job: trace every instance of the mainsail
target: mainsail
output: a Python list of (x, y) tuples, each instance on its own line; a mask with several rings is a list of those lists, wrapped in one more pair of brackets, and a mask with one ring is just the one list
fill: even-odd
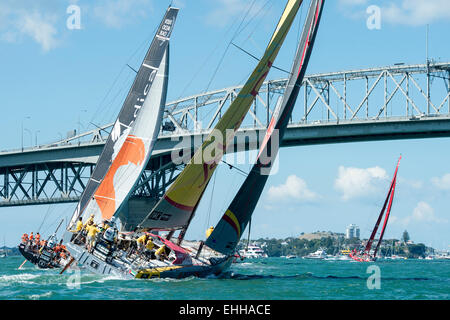
[[(376, 234), (382, 218), (386, 210), (386, 213), (379, 239), (376, 247), (373, 254), (374, 259), (378, 250), (381, 244), (390, 214), (391, 209), (395, 190), (397, 174), (401, 157), (400, 155), (395, 171), (394, 176), (391, 182), (389, 190), (382, 209), (377, 220), (371, 235), (365, 247), (364, 252), (366, 255), (370, 255), (370, 251)], [(387, 205), (387, 211), (386, 209)]]
[[(228, 255), (234, 253), (236, 247), (251, 217), (263, 190), (269, 175), (270, 170), (274, 162), (278, 152), (278, 145), (282, 140), (286, 128), (292, 113), (303, 79), (309, 60), (317, 32), (324, 3), (324, 0), (312, 0), (291, 71), (291, 75), (288, 81), (279, 113), (274, 115), (268, 129), (255, 164), (233, 200), (223, 216), (212, 233), (207, 239), (205, 244), (216, 251)], [(278, 136), (278, 143), (273, 143)], [(278, 135), (273, 134), (278, 131)]]
[[(140, 229), (163, 229), (167, 230), (186, 229), (190, 222), (197, 206), (209, 182), (212, 175), (235, 133), (240, 126), (268, 73), (291, 26), (301, 4), (303, 0), (289, 0), (274, 33), (262, 58), (248, 80), (226, 112), (218, 122), (213, 131), (205, 140), (201, 147), (196, 152), (190, 162), (181, 173), (156, 205), (138, 227)], [(226, 129), (232, 129), (233, 134), (229, 134)], [(205, 159), (205, 155), (209, 155), (212, 159)]]
[(169, 51), (169, 41), (179, 9), (169, 6), (164, 17), (138, 71), (135, 79), (98, 160), (95, 168), (76, 208), (69, 227), (71, 228), (81, 214), (86, 218), (89, 214), (94, 214), (94, 221), (99, 222), (103, 219), (110, 219), (126, 198), (138, 179), (148, 160), (159, 132), (166, 99)]

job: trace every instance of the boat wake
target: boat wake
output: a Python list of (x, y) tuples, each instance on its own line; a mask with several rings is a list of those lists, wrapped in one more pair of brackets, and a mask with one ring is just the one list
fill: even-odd
[[(277, 279), (281, 280), (286, 279), (286, 280), (299, 279), (306, 279), (329, 280), (361, 280), (366, 281), (368, 277), (358, 276), (336, 276), (334, 275), (318, 276), (308, 272), (300, 274), (290, 275), (282, 276), (284, 275), (252, 275), (229, 272), (230, 273), (223, 274), (221, 278), (223, 279), (242, 280), (247, 280), (270, 279)], [(420, 277), (383, 277), (382, 280), (401, 281), (425, 281), (436, 280), (430, 278)]]

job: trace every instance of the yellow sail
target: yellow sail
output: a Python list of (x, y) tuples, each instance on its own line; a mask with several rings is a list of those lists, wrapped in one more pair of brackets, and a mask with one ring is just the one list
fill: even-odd
[[(264, 55), (238, 95), (226, 112), (218, 122), (211, 134), (207, 137), (201, 147), (196, 152), (190, 162), (166, 192), (164, 196), (141, 224), (142, 228), (179, 228), (187, 225), (191, 215), (198, 203), (214, 171), (221, 159), (229, 143), (240, 126), (263, 83), (283, 43), (303, 0), (289, 0), (266, 50)], [(231, 134), (228, 129), (233, 129)]]

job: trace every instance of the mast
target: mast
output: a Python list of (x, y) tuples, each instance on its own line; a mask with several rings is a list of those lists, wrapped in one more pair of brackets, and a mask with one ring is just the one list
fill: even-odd
[[(391, 182), (390, 186), (389, 191), (385, 200), (383, 207), (377, 220), (371, 235), (366, 246), (364, 250), (365, 253), (369, 254), (374, 239), (380, 223), (386, 209), (387, 204), (388, 205), (388, 209), (382, 230), (382, 233), (384, 233), (384, 229), (386, 226), (387, 220), (390, 212), (391, 204), (392, 206), (393, 195), (395, 188), (396, 178), (399, 165), (401, 159), (400, 155), (394, 174), (394, 176)], [(378, 240), (377, 249), (379, 246), (381, 241), (382, 235), (381, 236), (379, 242)]]
[(155, 206), (140, 224), (137, 229), (153, 229), (166, 230), (181, 229), (186, 230), (214, 171), (245, 117), (272, 65), (290, 28), (302, 1), (303, 0), (289, 0), (273, 35), (263, 56), (236, 98), (216, 125), (212, 132), (205, 140), (201, 147), (196, 152), (191, 160)]
[(233, 254), (236, 247), (245, 229), (249, 222), (266, 183), (272, 166), (278, 153), (278, 146), (282, 139), (297, 99), (306, 70), (312, 50), (317, 32), (324, 3), (324, 0), (313, 0), (311, 3), (291, 71), (291, 75), (288, 82), (279, 110), (276, 110), (269, 126), (258, 155), (256, 162), (228, 208), (212, 233), (207, 239), (205, 244), (214, 250), (227, 255)]
[[(126, 176), (133, 170), (124, 170), (128, 164), (138, 166), (137, 174), (146, 162), (153, 147), (155, 138), (158, 133), (166, 96), (168, 64), (164, 63), (168, 56), (168, 44), (179, 9), (169, 7), (164, 16), (138, 71), (133, 84), (126, 98), (91, 176), (82, 195), (68, 227), (69, 230), (82, 214), (85, 219), (89, 214), (94, 214), (94, 221), (98, 222), (103, 219), (110, 219), (128, 195), (130, 186), (134, 185), (136, 181)], [(146, 121), (149, 131), (142, 127), (136, 127), (137, 123)], [(153, 116), (149, 116), (148, 108), (152, 111)]]
[(381, 244), (384, 234), (387, 224), (389, 218), (392, 205), (394, 197), (396, 182), (398, 167), (401, 159), (401, 155), (400, 157), (395, 171), (394, 177), (391, 195), (390, 196), (389, 203), (384, 221), (383, 225), (377, 245), (373, 254), (374, 259)]

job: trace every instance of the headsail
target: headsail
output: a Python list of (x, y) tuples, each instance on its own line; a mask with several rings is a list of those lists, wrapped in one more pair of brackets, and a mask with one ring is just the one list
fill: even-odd
[[(142, 229), (186, 229), (218, 163), (221, 159), (230, 141), (241, 124), (267, 75), (293, 22), (302, 0), (289, 0), (275, 31), (262, 58), (246, 83), (228, 109), (216, 125), (212, 133), (206, 139), (202, 146), (196, 152), (190, 162), (139, 226)], [(204, 155), (208, 153), (208, 157), (213, 154), (212, 159), (204, 160)], [(227, 135), (226, 129), (234, 130), (232, 135)], [(217, 138), (218, 133), (221, 137)]]
[[(385, 203), (389, 200), (383, 225), (377, 245), (374, 251), (373, 256), (375, 258), (382, 241), (387, 224), (389, 218), (395, 192), (395, 190), (397, 174), (398, 169), (401, 158), (401, 156), (400, 156), (397, 164), (393, 179), (391, 183), (391, 186), (387, 197)], [(382, 215), (383, 214), (381, 214), (377, 222), (377, 224), (372, 234), (373, 236), (379, 224), (379, 221)], [(370, 246), (366, 246), (365, 250), (367, 254), (369, 254), (370, 248)], [(373, 241), (372, 235), (369, 241)], [(385, 211), (383, 209), (382, 213)]]
[[(229, 255), (233, 253), (252, 215), (266, 183), (270, 169), (274, 162), (278, 152), (278, 146), (272, 143), (274, 139), (279, 138), (277, 142), (281, 142), (299, 92), (312, 50), (320, 19), (323, 7), (324, 0), (312, 0), (305, 24), (292, 68), (291, 73), (283, 98), (280, 111), (278, 115), (274, 114), (268, 129), (255, 164), (230, 205), (214, 230), (205, 243), (209, 247), (221, 253)], [(278, 131), (278, 135), (274, 136), (274, 129)], [(267, 155), (270, 159), (264, 159), (263, 155)]]
[(155, 141), (159, 132), (166, 97), (167, 85), (168, 59), (169, 52), (168, 46), (171, 34), (179, 9), (169, 7), (147, 52), (115, 123), (107, 140), (93, 172), (82, 195), (69, 226), (70, 229), (80, 216), (94, 214), (94, 221), (98, 222), (102, 219), (109, 219), (120, 206), (137, 180), (136, 174), (140, 174), (147, 162)]

